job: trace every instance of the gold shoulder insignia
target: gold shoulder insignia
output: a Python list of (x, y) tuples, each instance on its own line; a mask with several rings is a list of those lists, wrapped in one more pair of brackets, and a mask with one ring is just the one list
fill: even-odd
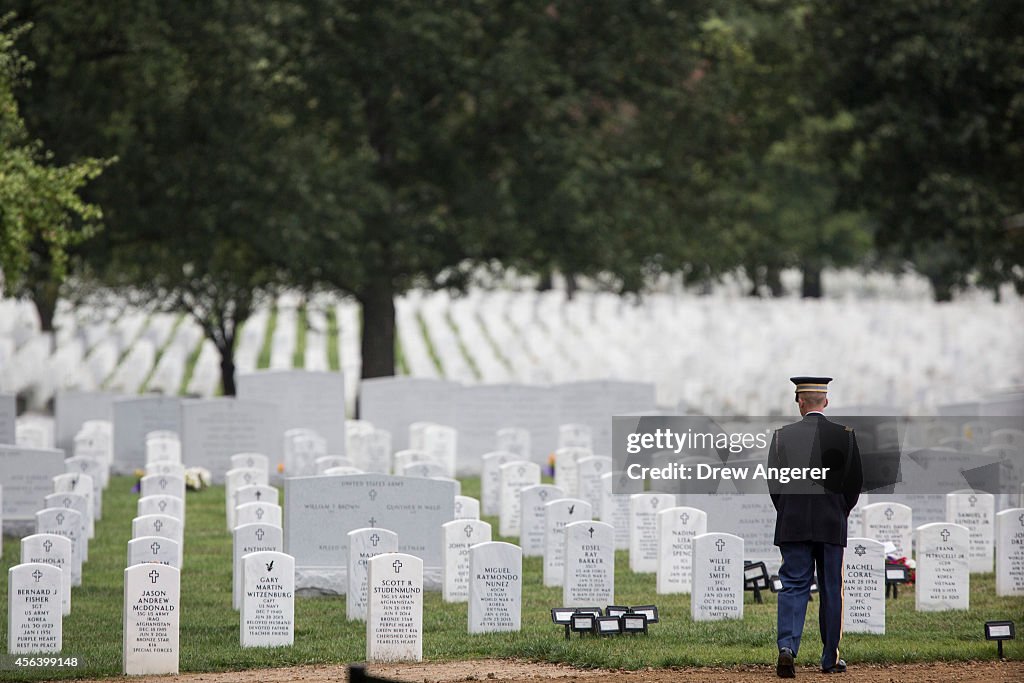
[(853, 432), (854, 431), (852, 427), (848, 426), (845, 426), (845, 430), (851, 432)]

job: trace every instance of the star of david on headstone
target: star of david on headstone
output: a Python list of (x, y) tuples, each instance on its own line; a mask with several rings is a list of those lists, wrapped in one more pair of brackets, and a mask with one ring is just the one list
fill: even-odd
[(859, 556), (863, 556), (866, 552), (866, 547), (862, 545), (858, 544), (855, 549), (855, 554)]
[(376, 521), (374, 517), (371, 517), (369, 521), (369, 526), (371, 527), (375, 527), (376, 525)]
[(153, 555), (157, 555), (159, 552), (161, 548), (161, 546), (158, 542), (154, 541), (151, 545), (150, 547)]
[(261, 541), (265, 535), (265, 530), (261, 528), (256, 530), (255, 534), (258, 540)]
[(33, 572), (32, 576), (35, 580), (35, 582), (39, 582), (43, 575), (41, 571), (37, 569)]
[(680, 515), (680, 519), (683, 524), (688, 524), (689, 516), (690, 518), (689, 514), (684, 512)]
[(892, 508), (886, 508), (884, 514), (887, 520), (891, 521), (894, 515), (894, 512)]
[(375, 489), (371, 489), (368, 494), (369, 497), (371, 501), (375, 500), (376, 496), (377, 498), (377, 493)]
[(380, 538), (378, 534), (374, 533), (369, 537), (370, 543), (371, 541), (372, 546), (376, 547), (378, 544), (380, 540)]
[(968, 499), (969, 504), (972, 508), (976, 506), (977, 500), (978, 500), (976, 495), (972, 494)]
[(468, 540), (471, 537), (473, 533), (473, 529), (472, 525), (467, 524), (464, 528), (464, 532)]
[(51, 541), (47, 539), (43, 544), (44, 549), (46, 553), (50, 552), (52, 548), (52, 541)]
[(595, 531), (596, 530), (592, 527), (591, 526), (588, 530), (591, 539), (592, 537), (593, 539), (593, 535)]
[(944, 528), (940, 534), (944, 542), (949, 540), (948, 539), (950, 535), (950, 534), (949, 530)]
[(720, 538), (716, 541), (715, 545), (719, 552), (720, 552), (724, 549), (725, 545), (725, 540)]
[(262, 520), (263, 516), (265, 515), (265, 511), (261, 508), (259, 508), (255, 511), (255, 515), (256, 515), (258, 520)]
[(401, 561), (399, 560), (395, 560), (395, 561), (392, 566), (393, 566), (396, 574), (400, 573), (401, 568), (403, 565)]
[(159, 572), (155, 569), (148, 575), (151, 579), (151, 583), (155, 584), (160, 576)]
[(56, 517), (56, 521), (58, 522), (58, 525), (63, 525), (63, 522), (66, 516), (62, 513), (58, 513)]
[(659, 504), (659, 499), (655, 498), (651, 498), (651, 505), (652, 509), (657, 508)]
[(154, 528), (157, 532), (161, 531), (163, 524), (162, 520), (157, 519), (154, 523)]

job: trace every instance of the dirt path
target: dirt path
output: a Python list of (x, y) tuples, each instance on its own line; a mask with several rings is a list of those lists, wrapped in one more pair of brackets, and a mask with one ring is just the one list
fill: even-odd
[[(777, 680), (773, 667), (655, 669), (636, 671), (583, 670), (561, 665), (510, 660), (478, 660), (444, 663), (372, 665), (367, 668), (370, 674), (405, 683), (452, 683), (468, 681), (503, 683), (541, 683), (545, 681), (563, 683), (610, 683), (617, 680), (632, 683), (756, 683)], [(1024, 662), (985, 662), (981, 663), (941, 663), (852, 666), (844, 676), (825, 675), (812, 668), (798, 668), (796, 680), (836, 683), (1021, 683), (1024, 679)], [(220, 673), (186, 674), (170, 677), (146, 677), (133, 679), (139, 683), (292, 683), (334, 683), (348, 680), (344, 666), (310, 666)]]

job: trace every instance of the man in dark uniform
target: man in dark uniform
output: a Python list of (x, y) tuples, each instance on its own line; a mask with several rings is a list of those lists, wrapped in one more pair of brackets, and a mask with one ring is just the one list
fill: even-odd
[(812, 580), (816, 573), (819, 592), (819, 626), (823, 648), (820, 664), (824, 673), (843, 673), (847, 668), (838, 651), (842, 628), (843, 552), (847, 539), (847, 516), (858, 500), (863, 479), (859, 450), (853, 430), (827, 420), (822, 412), (828, 404), (826, 394), (829, 377), (794, 377), (790, 379), (796, 386), (796, 401), (804, 419), (775, 431), (768, 455), (768, 467), (810, 467), (827, 469), (823, 480), (795, 480), (783, 485), (770, 480), (769, 489), (777, 514), (774, 544), (779, 546), (783, 560), (779, 576), (783, 586), (778, 595), (777, 633), (779, 653), (776, 672), (780, 678), (795, 677), (795, 658), (799, 649)]

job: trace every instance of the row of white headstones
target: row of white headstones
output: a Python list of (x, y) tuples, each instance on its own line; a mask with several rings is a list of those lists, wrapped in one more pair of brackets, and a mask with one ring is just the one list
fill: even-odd
[[(623, 538), (610, 523), (593, 522), (591, 504), (582, 498), (566, 498), (562, 486), (541, 485), (538, 465), (512, 459), (516, 455), (495, 453), (484, 459), (484, 513), (494, 497), (487, 463), (498, 464), (498, 505), (503, 536), (520, 535), (524, 548), (491, 541), (491, 526), (478, 520), (480, 504), (474, 499), (459, 496), (455, 503), (461, 517), (442, 528), (445, 556), (443, 593), (447, 601), (469, 601), (469, 631), (519, 630), (522, 554), (543, 554), (545, 585), (561, 585), (566, 606), (614, 604), (614, 551)], [(168, 567), (143, 572), (130, 566), (125, 575), (125, 673), (167, 673), (177, 670), (177, 602), (184, 512), (184, 481), (176, 435), (152, 433), (147, 441), (147, 469), (129, 548), (129, 564), (158, 561)], [(742, 618), (743, 540), (728, 534), (706, 534), (707, 516), (702, 510), (674, 506), (674, 497), (663, 493), (610, 497), (629, 504), (629, 523), (625, 525), (632, 571), (658, 571), (658, 592), (692, 592), (693, 619)], [(277, 489), (268, 486), (268, 461), (260, 454), (238, 454), (228, 475), (228, 526), (234, 530), (234, 605), (241, 610), (241, 646), (291, 645), (293, 633), (294, 559), (280, 552), (282, 539)], [(372, 562), (377, 554), (395, 555), (397, 536), (384, 529), (360, 529), (350, 533), (348, 618), (367, 618), (367, 657), (371, 659), (419, 658), (422, 648), (422, 562), (407, 556)], [(918, 609), (967, 609), (969, 528), (956, 524), (931, 524), (918, 528), (919, 584), (930, 589), (917, 591)], [(852, 539), (847, 576), (860, 577), (860, 591), (849, 603), (849, 629), (884, 630), (884, 546), (870, 539)], [(78, 506), (92, 519), (88, 496), (68, 490), (60, 512), (41, 511), (37, 537), (53, 527), (50, 518), (60, 514), (72, 548), (63, 554), (75, 567), (75, 550), (87, 555), (88, 527)], [(1020, 550), (1024, 533), (1005, 526), (1008, 549), (998, 555), (1007, 567), (997, 578), (997, 591), (1020, 589)], [(27, 584), (44, 580), (47, 569), (27, 566), (35, 559), (30, 551), (26, 565), (12, 568), (12, 584), (38, 607), (39, 589)], [(889, 528), (898, 528), (910, 509), (882, 502), (864, 509), (868, 521), (878, 507)], [(1024, 528), (1024, 510), (1006, 510), (998, 518), (1001, 529), (1015, 512)], [(577, 493), (587, 490), (584, 461), (574, 482)], [(89, 475), (76, 475), (73, 486), (93, 491)], [(29, 537), (25, 542), (61, 546), (59, 539)], [(569, 486), (570, 467), (561, 467), (562, 485)], [(599, 482), (610, 490), (611, 472), (603, 473)], [(399, 635), (396, 630), (401, 623), (412, 624)]]

